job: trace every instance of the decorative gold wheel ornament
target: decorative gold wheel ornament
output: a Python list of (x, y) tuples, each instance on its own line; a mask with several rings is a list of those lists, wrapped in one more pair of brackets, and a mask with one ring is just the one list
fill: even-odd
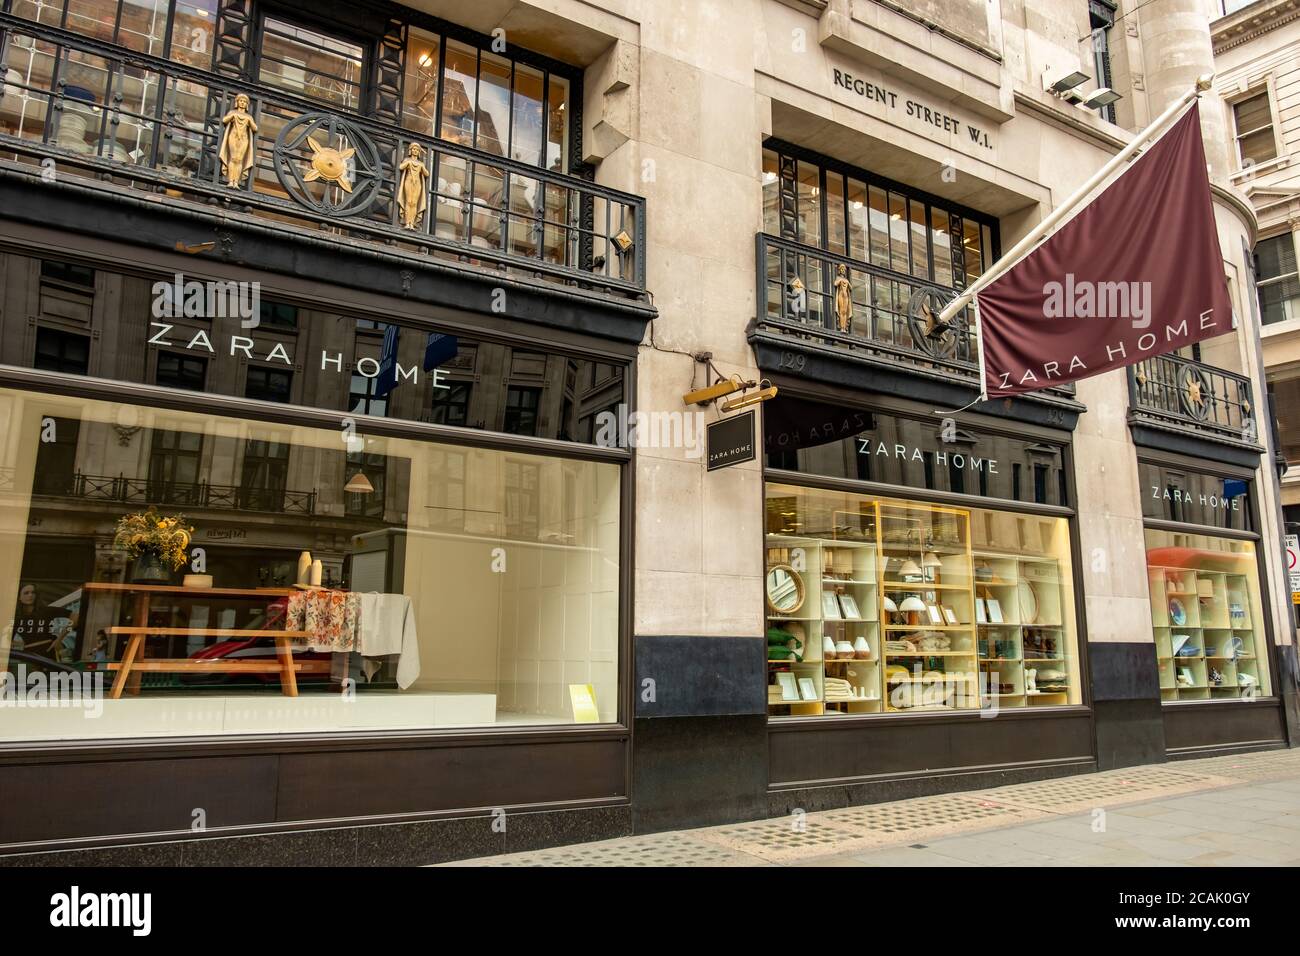
[(1180, 383), (1179, 398), (1184, 411), (1198, 420), (1205, 421), (1210, 416), (1212, 398), (1211, 397), (1212, 389), (1207, 375), (1200, 367), (1188, 366), (1181, 371), (1179, 378)]
[(378, 146), (366, 131), (353, 122), (325, 113), (305, 113), (283, 126), (277, 137), (273, 153), (275, 173), (288, 196), (297, 203), (321, 215), (339, 218), (358, 215), (368, 211), (378, 198), (386, 179)]
[(303, 177), (304, 183), (321, 179), (335, 183), (346, 192), (351, 193), (353, 188), (347, 176), (348, 170), (347, 160), (355, 156), (356, 148), (350, 147), (340, 150), (320, 145), (312, 136), (307, 136), (306, 141), (313, 152), (310, 161), (310, 167)]

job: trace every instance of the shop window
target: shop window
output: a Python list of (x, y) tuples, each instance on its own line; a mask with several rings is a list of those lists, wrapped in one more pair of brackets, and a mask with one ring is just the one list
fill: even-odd
[(259, 308), (259, 325), (273, 330), (293, 331), (298, 328), (298, 308), (292, 305), (276, 302), (260, 301)]
[(468, 424), (468, 412), (472, 390), (472, 384), (464, 382), (457, 382), (444, 389), (434, 389), (429, 420), (437, 424), (463, 426)]
[(1148, 578), (1161, 698), (1166, 702), (1251, 699), (1272, 694), (1268, 650), (1263, 629), (1263, 610), (1255, 542), (1197, 533), (1184, 533), (1148, 528), (1146, 534)]
[(536, 435), (538, 426), (538, 413), (542, 388), (512, 386), (508, 388), (502, 428), (505, 433), (524, 435)]
[(197, 391), (203, 391), (206, 383), (207, 359), (201, 357), (189, 356), (173, 352), (159, 351), (155, 381), (160, 386)]
[(1241, 169), (1246, 170), (1255, 165), (1273, 160), (1277, 157), (1277, 144), (1273, 125), (1270, 98), (1266, 90), (1232, 104), (1236, 140)]
[(1276, 420), (1280, 450), (1288, 463), (1300, 463), (1300, 377), (1278, 377), (1269, 380), (1270, 407)]
[[(6, 740), (361, 732), (616, 723), (620, 719), (620, 497), (622, 465), (367, 434), (365, 458), (350, 460), (336, 428), (290, 426), (221, 414), (127, 405), (144, 425), (134, 440), (151, 451), (142, 467), (127, 453), (114, 457), (116, 476), (101, 495), (54, 500), (38, 497), (0, 513), (7, 547), (0, 550), (0, 605), (15, 610), (9, 629), (21, 639), (0, 642), (0, 669), (96, 665), (110, 678), (97, 720), (86, 721), (82, 709), (51, 707), (0, 728)], [(20, 489), (32, 485), (42, 418), (77, 422), (85, 447), (116, 449), (123, 404), (0, 389), (0, 467)], [(151, 505), (192, 525), (215, 589), (176, 589), (189, 566), (142, 590), (149, 608), (114, 590), (133, 560), (111, 544), (116, 522)], [(140, 623), (140, 614), (172, 633), (146, 639), (150, 670), (112, 695), (128, 639), (112, 629)], [(303, 592), (293, 588), (298, 557), (304, 550), (321, 563), (327, 605), (353, 609), (334, 621), (305, 614)], [(229, 633), (284, 629), (287, 620), (300, 622), (289, 646), (303, 707), (286, 708), (275, 641)], [(283, 504), (272, 521), (251, 517), (227, 490), (240, 483), (283, 491)], [(358, 473), (375, 489), (372, 504), (343, 507), (345, 486)], [(55, 561), (38, 529), (58, 524), (61, 551)], [(47, 645), (70, 636), (57, 660)], [(490, 559), (498, 550), (508, 563), (505, 575)]]
[(197, 485), (202, 466), (203, 436), (201, 432), (157, 430), (152, 433), (147, 489), (143, 499), (148, 502), (192, 506), (199, 501), (199, 489)]
[(93, 291), (95, 283), (95, 271), (91, 268), (71, 263), (54, 260), (41, 260), (40, 273), (43, 281), (48, 280)]
[(781, 484), (767, 485), (765, 592), (769, 714), (796, 717), (1040, 707), (1076, 704), (1082, 701), (1069, 525), (1067, 519), (991, 509), (956, 507)]
[(345, 465), (344, 484), (345, 510), (348, 515), (382, 518), (384, 514), (387, 470), (387, 459), (385, 455), (360, 452), (348, 452)]
[(89, 336), (39, 326), (37, 330), (34, 363), (34, 368), (77, 375), (88, 375), (90, 344)]
[(269, 402), (288, 403), (292, 400), (292, 372), (251, 365), (248, 369), (245, 391), (245, 397)]
[(50, 419), (43, 420), (52, 424), (52, 428), (44, 424), (42, 440), (38, 447), (33, 486), (33, 493), (47, 495), (66, 495), (72, 493), (76, 481), (80, 423), (77, 419)]
[(379, 377), (368, 377), (354, 372), (351, 377), (351, 384), (349, 398), (349, 409), (352, 413), (384, 417), (387, 412), (387, 398), (377, 395)]
[(439, 71), (441, 59), (441, 37), (424, 30), (412, 27), (408, 32), (408, 39), (405, 57), (405, 70), (402, 121), (403, 127), (426, 136), (437, 136), (436, 116), (439, 88)]
[(169, 54), (171, 59), (192, 66), (206, 69), (211, 67), (214, 48), (214, 34), (218, 8), (218, 0), (176, 0), (175, 5), (171, 44)]
[(289, 463), (289, 446), (283, 442), (254, 439), (245, 443), (239, 492), (241, 506), (248, 510), (275, 512), (283, 510)]
[(365, 50), (361, 44), (346, 37), (267, 15), (261, 22), (261, 43), (258, 61), (258, 77), (261, 82), (345, 109), (357, 110), (361, 105)]
[(1292, 233), (1288, 232), (1281, 235), (1261, 240), (1255, 245), (1254, 262), (1258, 295), (1261, 314), (1261, 323), (1267, 325), (1300, 317), (1300, 274), (1298, 274), (1295, 241)]

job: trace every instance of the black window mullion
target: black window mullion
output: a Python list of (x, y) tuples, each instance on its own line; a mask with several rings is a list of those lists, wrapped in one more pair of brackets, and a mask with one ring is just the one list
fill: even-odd
[(819, 218), (821, 222), (819, 247), (825, 250), (829, 250), (829, 243), (828, 204), (826, 199), (828, 195), (827, 184), (827, 169), (825, 164), (819, 164), (819, 193), (818, 200)]
[(932, 220), (932, 206), (925, 202), (923, 214), (924, 218), (923, 229), (926, 237), (927, 253), (927, 275), (931, 282), (937, 282), (935, 270), (934, 259), (935, 252)]

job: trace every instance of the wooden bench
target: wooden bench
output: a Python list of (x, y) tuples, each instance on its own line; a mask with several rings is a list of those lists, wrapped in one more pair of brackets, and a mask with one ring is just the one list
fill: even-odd
[[(120, 662), (109, 663), (106, 669), (118, 671), (110, 695), (110, 699), (120, 699), (131, 675), (144, 672), (188, 673), (279, 673), (282, 692), (289, 697), (298, 697), (296, 673), (329, 674), (330, 660), (293, 661), (292, 640), (310, 638), (310, 632), (293, 630), (263, 630), (190, 627), (143, 627), (115, 626), (107, 629), (108, 634), (130, 638)], [(143, 641), (150, 636), (180, 636), (256, 638), (274, 638), (276, 645), (276, 660), (269, 661), (178, 658), (144, 658), (142, 652)]]

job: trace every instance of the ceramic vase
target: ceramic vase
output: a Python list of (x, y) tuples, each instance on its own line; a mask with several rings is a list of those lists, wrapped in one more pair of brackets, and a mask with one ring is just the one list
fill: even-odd
[(823, 643), (823, 654), (824, 660), (831, 661), (836, 659), (836, 646), (831, 637), (825, 635)]
[(854, 656), (856, 659), (865, 660), (871, 658), (871, 649), (869, 644), (863, 635), (859, 635), (853, 645)]

